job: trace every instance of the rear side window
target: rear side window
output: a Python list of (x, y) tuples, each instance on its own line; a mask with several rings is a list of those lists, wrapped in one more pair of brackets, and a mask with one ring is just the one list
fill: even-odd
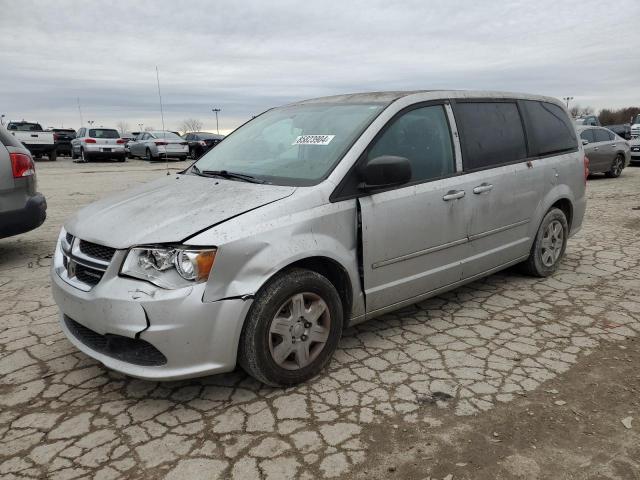
[(607, 142), (611, 140), (607, 131), (603, 129), (594, 129), (595, 141), (596, 142)]
[(590, 143), (594, 143), (595, 142), (595, 138), (593, 133), (593, 129), (587, 129), (583, 131), (582, 131), (580, 135), (581, 139), (586, 140)]
[(115, 139), (120, 138), (118, 131), (113, 129), (89, 129), (89, 137), (94, 138), (100, 138)]
[(9, 146), (17, 148), (24, 148), (22, 144), (16, 137), (9, 133), (2, 127), (0, 127), (0, 143), (8, 147)]
[(461, 134), (461, 142), (463, 150), (463, 166), (466, 171), (498, 166), (527, 158), (526, 141), (521, 119), (516, 102), (470, 102), (468, 103), (456, 103), (455, 108), (456, 123)]
[(528, 129), (536, 149), (538, 155), (545, 155), (575, 150), (577, 147), (577, 141), (575, 133), (575, 128), (563, 109), (554, 104), (545, 102), (527, 100), (522, 102), (529, 120)]

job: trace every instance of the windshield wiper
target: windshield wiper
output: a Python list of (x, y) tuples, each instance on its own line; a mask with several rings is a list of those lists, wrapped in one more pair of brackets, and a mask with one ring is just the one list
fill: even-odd
[(194, 166), (196, 173), (202, 176), (216, 176), (227, 179), (234, 179), (243, 181), (251, 183), (255, 183), (262, 184), (266, 183), (265, 181), (257, 178), (250, 175), (233, 172), (230, 172), (226, 170), (205, 170), (201, 171)]

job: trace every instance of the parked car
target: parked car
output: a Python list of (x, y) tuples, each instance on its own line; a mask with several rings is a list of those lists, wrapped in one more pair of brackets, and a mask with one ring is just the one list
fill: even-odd
[(104, 128), (87, 128), (83, 127), (78, 130), (76, 138), (71, 141), (71, 155), (73, 160), (80, 158), (80, 162), (86, 162), (98, 159), (113, 159), (120, 162), (124, 162), (126, 158), (124, 149), (125, 141), (121, 138), (119, 133), (116, 129)]
[(139, 134), (139, 132), (126, 132), (120, 136), (125, 141), (124, 145), (125, 155), (130, 158), (130, 143), (134, 141)]
[(185, 159), (189, 153), (188, 144), (184, 139), (175, 133), (168, 131), (150, 131), (148, 132), (142, 132), (129, 146), (131, 156), (143, 158), (149, 161), (158, 160), (169, 157), (174, 158)]
[(50, 161), (56, 161), (57, 155), (56, 145), (53, 132), (44, 131), (39, 123), (21, 121), (19, 122), (9, 122), (6, 129), (25, 146), (36, 159), (41, 159), (43, 155), (47, 155)]
[(631, 139), (640, 137), (640, 114), (637, 114), (631, 121)]
[(640, 137), (636, 137), (628, 142), (630, 146), (631, 163), (640, 163)]
[(593, 115), (585, 115), (587, 116), (582, 116), (575, 119), (575, 121), (576, 125), (585, 126), (589, 125), (592, 126), (601, 126), (600, 122), (597, 116)]
[(188, 142), (189, 150), (189, 157), (195, 160), (207, 151), (219, 143), (225, 136), (206, 132), (191, 132), (186, 134), (182, 137)]
[(29, 231), (38, 227), (45, 221), (47, 204), (44, 196), (37, 192), (35, 165), (30, 151), (16, 138), (7, 131), (4, 127), (0, 126), (0, 239)]
[(585, 152), (589, 160), (589, 173), (605, 173), (608, 177), (615, 178), (620, 176), (623, 170), (630, 162), (631, 156), (629, 143), (608, 129), (603, 127), (577, 127)]
[(71, 155), (71, 141), (75, 138), (76, 134), (75, 130), (71, 129), (58, 128), (54, 128), (50, 130), (53, 132), (54, 142), (56, 146), (56, 150), (58, 155)]
[(605, 127), (610, 130), (617, 135), (626, 140), (631, 140), (631, 124), (615, 124), (613, 125), (606, 125)]
[(334, 354), (344, 328), (422, 300), (521, 262), (525, 271), (543, 278), (554, 273), (563, 257), (568, 238), (580, 229), (585, 211), (586, 157), (563, 103), (550, 97), (490, 92), (428, 91), (344, 95), (294, 103), (267, 111), (240, 127), (186, 170), (88, 205), (66, 221), (59, 237), (52, 269), (52, 293), (60, 308), (62, 329), (75, 346), (112, 369), (137, 377), (158, 380), (178, 379), (231, 371), (238, 363), (258, 380), (270, 385), (292, 385), (318, 374)]

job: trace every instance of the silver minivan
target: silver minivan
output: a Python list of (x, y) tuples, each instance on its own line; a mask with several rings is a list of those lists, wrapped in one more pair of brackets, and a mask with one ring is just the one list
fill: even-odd
[(532, 275), (549, 276), (557, 269), (569, 239), (581, 226), (585, 209), (586, 157), (564, 105), (554, 98), (497, 92), (421, 91), (354, 94), (307, 100), (268, 110), (240, 127), (186, 170), (88, 205), (67, 221), (60, 234), (52, 268), (52, 291), (61, 311), (61, 327), (73, 344), (108, 367), (141, 379), (172, 380), (231, 371), (238, 364), (257, 379), (269, 385), (292, 385), (317, 375), (331, 358), (346, 327), (448, 290), (518, 263)]

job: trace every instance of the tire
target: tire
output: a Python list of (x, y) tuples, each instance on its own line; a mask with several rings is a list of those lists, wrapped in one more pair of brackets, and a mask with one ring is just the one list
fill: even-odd
[(566, 248), (569, 230), (567, 219), (563, 211), (557, 208), (552, 208), (545, 216), (541, 223), (532, 246), (529, 258), (522, 265), (525, 272), (534, 276), (543, 277), (547, 277), (553, 274), (557, 270), (565, 252)]
[(74, 150), (72, 147), (70, 151), (70, 156), (72, 160), (74, 160), (78, 158), (76, 154), (75, 155)]
[(117, 158), (116, 160), (121, 163), (126, 161), (126, 155), (122, 155), (122, 156)]
[(155, 160), (157, 159), (152, 156), (150, 149), (147, 148), (145, 154), (145, 160), (146, 160), (150, 162)]
[[(290, 386), (306, 381), (314, 377), (327, 365), (336, 349), (342, 333), (343, 319), (342, 303), (334, 286), (323, 276), (313, 271), (295, 268), (277, 275), (262, 288), (256, 296), (245, 321), (239, 343), (239, 363), (246, 372), (263, 383), (272, 386)], [(317, 320), (312, 319), (321, 312)]]
[(624, 157), (619, 153), (614, 160), (609, 170), (604, 174), (610, 178), (616, 178), (620, 176), (624, 167)]
[(87, 155), (86, 156), (83, 148), (81, 148), (80, 151), (80, 161), (83, 163), (88, 163), (89, 159)]
[(196, 149), (192, 147), (192, 148), (189, 149), (189, 158), (193, 160), (196, 160), (198, 157), (196, 150)]
[(50, 151), (48, 155), (49, 160), (52, 161), (56, 161), (57, 159), (57, 150), (53, 149), (55, 150)]

